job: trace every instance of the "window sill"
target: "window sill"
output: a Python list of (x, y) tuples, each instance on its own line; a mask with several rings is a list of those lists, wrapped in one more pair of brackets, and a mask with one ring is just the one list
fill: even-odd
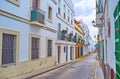
[(54, 22), (50, 19), (47, 19), (48, 22), (52, 23)]
[(19, 7), (20, 5), (20, 1), (10, 0), (6, 0), (14, 4)]
[(9, 63), (11, 64), (6, 64), (0, 66), (3, 68), (7, 68), (9, 66), (16, 65), (16, 63)]
[(51, 56), (47, 56), (47, 58), (53, 57), (52, 54)]
[(41, 58), (37, 58), (35, 59), (31, 59), (31, 61), (35, 61), (40, 59)]

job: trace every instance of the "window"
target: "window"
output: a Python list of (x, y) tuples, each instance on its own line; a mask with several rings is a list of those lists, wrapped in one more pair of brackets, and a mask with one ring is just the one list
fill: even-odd
[(66, 48), (64, 45), (64, 54), (66, 52), (65, 48)]
[(63, 16), (65, 20), (66, 17), (66, 6), (64, 4), (64, 13)]
[(40, 0), (32, 0), (32, 8), (36, 10), (40, 8)]
[(61, 40), (61, 23), (58, 23), (58, 39)]
[(0, 53), (0, 57), (1, 55), (0, 60), (0, 65), (4, 65), (3, 66), (5, 65), (12, 64), (17, 64), (18, 63), (19, 49), (19, 32), (11, 30), (4, 29), (0, 28), (0, 50), (1, 48)]
[(71, 12), (71, 25), (73, 25), (73, 14)]
[(39, 38), (32, 37), (32, 39), (31, 43), (32, 41), (31, 46), (31, 59), (38, 59), (39, 57)]
[(66, 28), (67, 34), (68, 32), (68, 28)]
[(61, 12), (61, 0), (58, 0), (58, 14), (62, 13)]
[(69, 21), (70, 17), (69, 19), (70, 13), (68, 9), (68, 23)]
[(71, 25), (73, 25), (73, 20), (71, 20)]
[(47, 56), (49, 56), (47, 57), (52, 56), (52, 40), (48, 40), (47, 42), (48, 44), (47, 48), (48, 46)]
[(7, 0), (10, 2), (18, 6), (20, 6), (20, 0)]
[(40, 36), (35, 34), (30, 34), (30, 55), (29, 59), (32, 60), (41, 58), (40, 57)]
[(6, 64), (15, 63), (15, 55), (16, 51), (15, 53), (16, 47), (16, 36), (15, 35), (7, 34), (3, 33), (3, 37), (2, 41), (3, 39), (2, 44), (3, 42), (2, 47), (2, 65)]
[(51, 20), (52, 20), (52, 7), (49, 6), (48, 9), (48, 19)]
[(58, 31), (61, 31), (61, 23), (58, 23)]

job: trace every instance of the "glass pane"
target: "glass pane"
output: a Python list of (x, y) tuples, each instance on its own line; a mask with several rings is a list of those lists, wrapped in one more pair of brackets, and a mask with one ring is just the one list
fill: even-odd
[(48, 40), (48, 56), (52, 56), (52, 40)]
[(14, 54), (15, 48), (15, 35), (5, 34), (3, 34), (3, 38), (2, 51), (2, 64), (5, 64), (14, 63), (14, 59), (15, 53)]
[(33, 59), (37, 59), (38, 58), (39, 46), (39, 39), (37, 38), (32, 38), (32, 44), (31, 45), (32, 49), (30, 50), (32, 50), (31, 57)]

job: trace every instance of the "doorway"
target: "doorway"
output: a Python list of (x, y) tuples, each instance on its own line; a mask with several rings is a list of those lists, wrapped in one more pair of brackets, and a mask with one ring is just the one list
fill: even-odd
[(66, 45), (66, 61), (68, 61), (68, 47)]
[(58, 63), (60, 63), (60, 58), (61, 46), (58, 46)]
[(74, 48), (70, 47), (70, 60), (74, 59), (73, 58), (73, 55), (72, 57), (73, 53), (73, 49)]

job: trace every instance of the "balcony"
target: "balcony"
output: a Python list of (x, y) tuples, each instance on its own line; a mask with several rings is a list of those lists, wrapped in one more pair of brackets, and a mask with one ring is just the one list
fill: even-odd
[(97, 14), (96, 15), (96, 27), (102, 27), (104, 23), (103, 22), (103, 13), (99, 13)]
[(81, 27), (82, 26), (79, 26), (75, 24), (75, 29), (82, 35), (84, 35), (83, 31)]
[(43, 10), (39, 9), (32, 9), (31, 12), (31, 24), (40, 26), (44, 26), (45, 22), (45, 12)]
[(104, 25), (104, 15), (102, 2), (101, 0), (97, 1), (96, 2), (96, 21), (92, 21), (93, 26), (96, 27), (103, 27)]
[(61, 30), (63, 31), (59, 31), (58, 34), (58, 40), (62, 40), (72, 42), (76, 42), (76, 36), (74, 34), (74, 37), (72, 33), (68, 34), (66, 30)]

